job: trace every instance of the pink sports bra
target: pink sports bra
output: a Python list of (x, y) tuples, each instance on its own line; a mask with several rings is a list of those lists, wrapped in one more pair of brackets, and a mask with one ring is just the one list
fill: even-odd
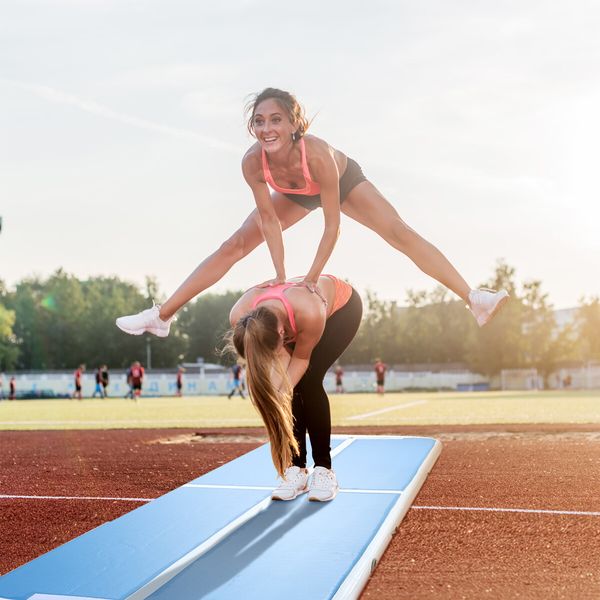
[[(252, 309), (255, 309), (258, 304), (265, 300), (276, 299), (281, 301), (285, 308), (291, 328), (295, 336), (297, 332), (296, 324), (293, 309), (284, 292), (291, 287), (296, 286), (295, 282), (288, 282), (265, 289), (267, 290), (255, 298), (252, 305)], [(328, 277), (334, 284), (335, 288), (335, 292), (332, 309), (328, 319), (338, 310), (346, 305), (352, 294), (353, 288), (346, 282), (332, 275), (322, 274), (323, 277)]]
[(283, 292), (291, 287), (294, 287), (295, 283), (285, 283), (270, 287), (262, 294), (256, 297), (252, 305), (252, 309), (255, 309), (259, 303), (265, 300), (276, 299), (282, 302), (286, 310), (291, 328), (295, 336), (297, 332), (293, 309), (289, 301), (286, 297)]
[(320, 185), (311, 179), (306, 157), (306, 151), (304, 138), (300, 138), (299, 145), (300, 143), (303, 176), (305, 180), (305, 187), (301, 189), (288, 189), (277, 185), (273, 178), (269, 167), (266, 153), (263, 147), (262, 152), (262, 163), (264, 176), (266, 181), (272, 189), (284, 194), (296, 194), (312, 196), (320, 194)]

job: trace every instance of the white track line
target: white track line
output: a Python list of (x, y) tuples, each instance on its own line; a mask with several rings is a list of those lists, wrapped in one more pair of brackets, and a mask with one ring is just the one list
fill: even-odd
[(475, 512), (479, 511), (490, 512), (516, 513), (533, 514), (565, 515), (584, 516), (600, 516), (600, 511), (576, 511), (562, 510), (540, 509), (510, 508), (484, 507), (457, 507), (435, 506), (417, 506), (413, 505), (411, 508), (418, 510), (431, 510), (454, 511), (466, 511)]
[(0, 421), (0, 426), (50, 425), (54, 426), (77, 425), (119, 425), (152, 424), (158, 425), (163, 424), (171, 424), (184, 423), (199, 427), (207, 423), (211, 424), (228, 423), (247, 423), (260, 425), (260, 421), (256, 418), (229, 418), (217, 419), (199, 418), (197, 419), (164, 419), (155, 420), (145, 419), (123, 420), (76, 420), (56, 421), (42, 420)]
[[(270, 487), (264, 486), (229, 485), (213, 484), (195, 484), (190, 483), (181, 487), (191, 488), (210, 489), (222, 489), (243, 490), (272, 491), (276, 485)], [(337, 491), (341, 493), (386, 494), (392, 494), (399, 495), (403, 494), (403, 490), (380, 490), (358, 489), (345, 489), (341, 488)]]
[(352, 416), (347, 418), (347, 420), (357, 420), (374, 416), (397, 410), (405, 409), (410, 407), (427, 403), (427, 400), (420, 400), (418, 401), (410, 402), (402, 404), (389, 407), (375, 411)]
[[(510, 508), (494, 507), (471, 507), (449, 506), (426, 506), (412, 505), (411, 509), (419, 510), (446, 511), (489, 512), (557, 515), (589, 516), (600, 517), (600, 511), (578, 511), (543, 509)], [(75, 500), (139, 502), (150, 502), (156, 498), (103, 497), (24, 495), (14, 495), (0, 494), (0, 499), (28, 499), (51, 500)], [(274, 488), (263, 486), (243, 486), (196, 484), (187, 484), (181, 487), (235, 489), (270, 490)], [(402, 490), (374, 490), (340, 489), (339, 493), (364, 493), (387, 494), (402, 494)]]
[(58, 496), (36, 495), (16, 495), (0, 494), (0, 499), (31, 499), (54, 500), (84, 500), (113, 501), (136, 502), (149, 502), (155, 499), (153, 498), (135, 498), (113, 497), (104, 497)]

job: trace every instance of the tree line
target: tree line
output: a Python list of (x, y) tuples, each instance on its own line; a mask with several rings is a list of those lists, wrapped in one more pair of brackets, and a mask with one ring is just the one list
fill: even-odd
[[(474, 371), (491, 377), (508, 368), (536, 368), (545, 378), (562, 363), (600, 361), (600, 298), (581, 299), (573, 323), (558, 329), (552, 306), (539, 281), (529, 281), (517, 286), (514, 268), (500, 261), (486, 287), (508, 290), (512, 299), (490, 324), (480, 330), (461, 300), (457, 300), (443, 287), (430, 292), (409, 291), (402, 307), (398, 302), (380, 300), (375, 293), (366, 291), (363, 322), (357, 336), (342, 358), (344, 364), (366, 364), (378, 357), (388, 364), (429, 364), (462, 363)], [(133, 313), (148, 307), (152, 299), (160, 296), (156, 279), (147, 278), (145, 289), (115, 277), (97, 277), (81, 280), (60, 269), (47, 278), (32, 277), (22, 280), (10, 291), (0, 281), (0, 370), (25, 369), (42, 370), (71, 369), (82, 363), (92, 366), (107, 364), (114, 368), (123, 368), (146, 357), (146, 336), (129, 336), (117, 329), (114, 323), (116, 316)], [(229, 310), (242, 292), (230, 291), (221, 294), (205, 293), (181, 310), (168, 338), (160, 339), (151, 336), (152, 368), (167, 368), (202, 357), (206, 362), (227, 363), (230, 358), (220, 355), (223, 335), (228, 328)]]

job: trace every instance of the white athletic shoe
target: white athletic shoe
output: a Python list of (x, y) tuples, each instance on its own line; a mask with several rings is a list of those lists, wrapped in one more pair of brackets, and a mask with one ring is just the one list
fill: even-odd
[(309, 494), (308, 499), (311, 501), (325, 502), (334, 499), (337, 494), (339, 488), (336, 476), (333, 470), (322, 467), (315, 467), (310, 484)]
[(471, 290), (469, 294), (469, 305), (466, 306), (472, 313), (476, 319), (480, 328), (489, 322), (509, 299), (509, 294), (504, 290), (497, 291), (486, 289), (480, 289), (478, 290)]
[(299, 495), (308, 491), (308, 474), (307, 469), (294, 466), (287, 468), (284, 474), (284, 478), (282, 482), (272, 493), (272, 500), (278, 500), (287, 501), (295, 499)]
[(166, 321), (161, 320), (159, 316), (160, 305), (154, 304), (152, 308), (143, 311), (134, 315), (123, 316), (116, 319), (116, 325), (123, 331), (132, 335), (141, 335), (146, 331), (160, 337), (168, 337), (171, 323), (175, 317), (172, 317)]

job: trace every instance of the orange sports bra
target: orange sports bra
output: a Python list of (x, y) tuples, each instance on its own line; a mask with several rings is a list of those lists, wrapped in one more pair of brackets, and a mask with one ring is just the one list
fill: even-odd
[[(286, 310), (291, 329), (296, 336), (297, 330), (293, 309), (289, 301), (284, 294), (286, 290), (296, 285), (296, 283), (287, 282), (266, 289), (264, 293), (257, 296), (254, 300), (251, 309), (255, 309), (258, 304), (265, 300), (276, 299), (282, 302)], [(335, 288), (333, 306), (329, 318), (338, 310), (345, 306), (352, 294), (353, 289), (350, 284), (332, 275), (324, 274), (321, 276), (328, 277), (334, 284)]]
[(284, 188), (276, 184), (273, 178), (269, 167), (266, 153), (263, 147), (262, 152), (262, 163), (264, 176), (266, 181), (270, 186), (274, 190), (284, 194), (296, 194), (312, 196), (318, 195), (320, 192), (320, 185), (316, 182), (312, 180), (310, 174), (306, 157), (306, 151), (304, 138), (300, 138), (299, 142), (301, 151), (302, 170), (305, 181), (305, 187), (300, 189), (290, 189)]

